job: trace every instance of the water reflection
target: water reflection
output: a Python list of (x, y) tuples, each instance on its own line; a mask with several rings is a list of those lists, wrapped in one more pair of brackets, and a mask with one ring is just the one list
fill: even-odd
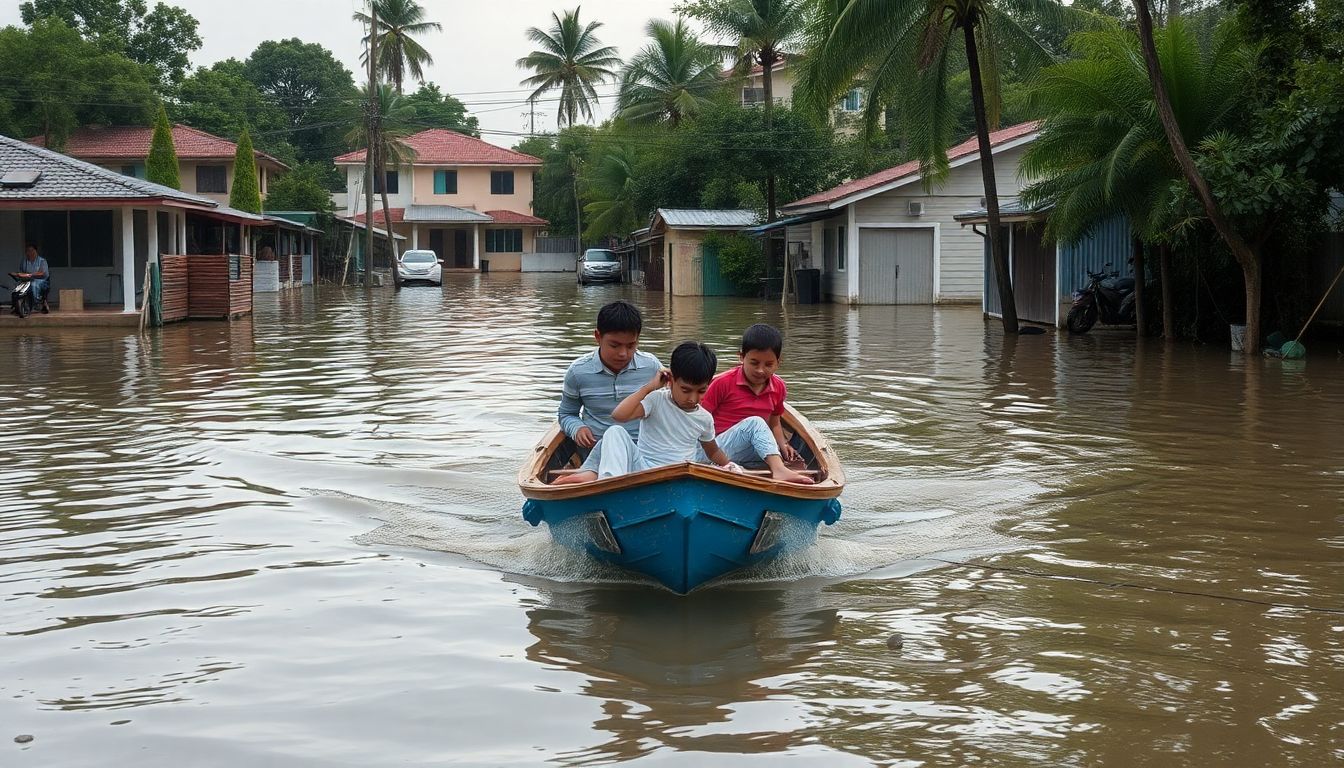
[(528, 630), (537, 640), (526, 649), (527, 658), (544, 665), (557, 665), (584, 676), (582, 694), (602, 700), (602, 715), (592, 726), (610, 735), (605, 742), (560, 757), (568, 763), (631, 759), (661, 748), (699, 752), (781, 752), (801, 743), (802, 738), (783, 721), (742, 726), (704, 727), (727, 723), (753, 702), (767, 702), (784, 694), (771, 681), (815, 662), (823, 651), (834, 643), (840, 618), (821, 592), (804, 590), (730, 589), (676, 596), (661, 590), (620, 588), (565, 590), (543, 587), (538, 590), (541, 605), (527, 609)]

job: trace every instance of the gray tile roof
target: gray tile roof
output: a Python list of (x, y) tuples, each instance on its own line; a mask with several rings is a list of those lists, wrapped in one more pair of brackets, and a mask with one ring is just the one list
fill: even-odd
[(742, 228), (753, 226), (760, 223), (760, 216), (756, 211), (745, 209), (713, 209), (709, 210), (660, 208), (657, 212), (664, 220), (669, 227)]
[(80, 160), (0, 134), (0, 173), (16, 170), (39, 170), (42, 175), (33, 187), (0, 189), (0, 201), (47, 200), (154, 199), (167, 198), (215, 209), (217, 203), (211, 199), (120, 174)]
[(404, 222), (438, 222), (489, 223), (495, 220), (491, 217), (478, 211), (447, 205), (411, 205), (405, 209)]

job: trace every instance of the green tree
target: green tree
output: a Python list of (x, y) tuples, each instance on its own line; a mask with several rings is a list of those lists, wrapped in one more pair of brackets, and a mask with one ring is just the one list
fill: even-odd
[(59, 18), (86, 38), (96, 43), (103, 51), (123, 54), (133, 61), (152, 67), (155, 73), (154, 83), (163, 92), (181, 80), (189, 65), (189, 55), (201, 47), (197, 20), (181, 8), (157, 2), (152, 11), (145, 0), (31, 0), (20, 5), (21, 19), (30, 26), (42, 18)]
[(330, 51), (320, 45), (293, 38), (280, 41), (265, 41), (256, 48), (244, 64), (245, 76), (274, 104), (284, 111), (290, 138), (300, 160), (330, 160), (344, 144), (344, 132), (359, 104), (359, 95), (350, 72), (336, 60)]
[(180, 189), (179, 164), (175, 149), (171, 126), (164, 108), (161, 104), (155, 124), (149, 152), (146, 163), (146, 177), (149, 181), (175, 189)]
[(153, 120), (155, 99), (149, 68), (131, 61), (121, 54), (105, 51), (83, 38), (60, 18), (37, 18), (28, 29), (11, 26), (0, 29), (0, 116), (6, 116), (5, 132), (18, 136), (42, 136), (49, 147), (60, 149), (72, 130), (83, 124), (118, 124), (147, 125)]
[(665, 121), (675, 126), (684, 118), (695, 115), (707, 107), (715, 94), (723, 90), (719, 53), (714, 47), (700, 41), (679, 17), (674, 23), (656, 19), (649, 22), (645, 30), (652, 40), (631, 59), (622, 74), (618, 98), (619, 117), (634, 122), (654, 122)]
[[(441, 23), (425, 20), (425, 10), (414, 0), (371, 0), (376, 5), (378, 29), (376, 72), (387, 78), (398, 94), (402, 94), (406, 74), (424, 83), (424, 67), (433, 64), (433, 57), (414, 37), (433, 31), (442, 31)], [(358, 10), (352, 17), (368, 29), (371, 21), (370, 15)], [(368, 61), (369, 37), (367, 33), (363, 39), (362, 63), (367, 67)]]
[[(1136, 241), (1170, 244), (1177, 221), (1180, 173), (1158, 120), (1136, 35), (1116, 24), (1102, 30), (1079, 33), (1069, 39), (1072, 58), (1041, 70), (1032, 83), (1031, 100), (1045, 119), (1039, 137), (1027, 148), (1020, 166), (1025, 175), (1036, 180), (1023, 190), (1023, 199), (1032, 205), (1052, 208), (1047, 229), (1053, 237), (1068, 243), (1108, 218), (1123, 214), (1129, 222)], [(1182, 134), (1195, 146), (1239, 116), (1247, 101), (1241, 85), (1251, 69), (1254, 54), (1240, 42), (1232, 25), (1225, 25), (1210, 46), (1204, 46), (1179, 18), (1157, 33), (1157, 45), (1167, 87), (1187, 96), (1174, 106)], [(1174, 332), (1169, 268), (1163, 248), (1162, 276), (1164, 331), (1169, 336)]]
[(229, 205), (234, 208), (253, 213), (258, 213), (262, 210), (255, 153), (249, 133), (244, 129), (237, 143), (234, 166), (234, 176)]
[(580, 183), (580, 187), (588, 201), (582, 208), (590, 216), (583, 234), (588, 241), (593, 242), (609, 235), (623, 237), (637, 227), (640, 220), (636, 210), (634, 162), (630, 148), (621, 144), (616, 144), (606, 151), (594, 162), (589, 165)]
[[(365, 89), (365, 100), (374, 102), (379, 117), (378, 124), (372, 132), (368, 121), (357, 121), (345, 136), (349, 146), (372, 153), (376, 178), (390, 169), (395, 170), (412, 162), (415, 154), (413, 149), (405, 143), (405, 139), (415, 132), (415, 111), (389, 85), (378, 85), (375, 99), (368, 99), (368, 88)], [(393, 229), (386, 183), (373, 185), (376, 192), (380, 193), (384, 221), (390, 235)], [(389, 237), (391, 250), (394, 281), (398, 281), (397, 263), (400, 255), (395, 237)]]
[(926, 184), (933, 184), (948, 171), (946, 148), (952, 143), (955, 107), (949, 100), (949, 77), (959, 71), (963, 60), (968, 71), (989, 222), (987, 234), (998, 284), (1005, 332), (1017, 333), (1018, 323), (1008, 263), (1007, 244), (1000, 235), (999, 203), (989, 133), (998, 124), (1001, 106), (999, 74), (1010, 61), (1021, 71), (1052, 62), (1051, 54), (1007, 11), (1007, 5), (1058, 26), (1065, 25), (1068, 9), (1057, 0), (897, 0), (845, 3), (829, 0), (820, 4), (819, 15), (799, 84), (802, 96), (817, 110), (826, 110), (861, 77), (867, 81), (869, 96), (864, 122), (872, 132), (888, 104), (897, 106), (902, 128), (925, 171)]
[[(681, 6), (680, 10), (690, 16), (702, 20), (710, 32), (732, 38), (735, 42), (735, 52), (738, 72), (749, 72), (753, 64), (762, 67), (764, 123), (765, 130), (771, 129), (774, 108), (773, 85), (773, 69), (780, 62), (800, 44), (809, 19), (810, 0), (694, 0)], [(775, 176), (767, 176), (766, 206), (768, 221), (776, 219), (776, 199)]]
[(268, 211), (314, 211), (324, 213), (333, 212), (333, 205), (331, 195), (325, 184), (325, 168), (319, 163), (303, 163), (270, 182), (264, 204), (264, 209)]
[(541, 47), (516, 61), (518, 67), (532, 70), (536, 74), (521, 81), (522, 85), (535, 89), (528, 98), (533, 101), (551, 90), (559, 90), (558, 127), (575, 126), (580, 115), (585, 119), (593, 118), (593, 105), (599, 98), (594, 86), (615, 78), (614, 67), (621, 65), (615, 48), (603, 45), (595, 32), (603, 25), (599, 21), (583, 25), (579, 18), (580, 8), (565, 12), (563, 19), (552, 13), (553, 24), (548, 32), (536, 27), (528, 28), (527, 37)]
[(296, 149), (285, 139), (289, 135), (287, 114), (247, 79), (243, 63), (235, 59), (228, 59), (196, 71), (182, 80), (172, 112), (176, 121), (216, 135), (231, 137), (239, 136), (245, 128), (254, 139), (257, 148), (291, 164), (297, 160)]
[(423, 128), (438, 128), (451, 130), (479, 138), (480, 134), (478, 118), (468, 114), (465, 105), (459, 99), (444, 93), (433, 83), (422, 84), (416, 92), (404, 98), (405, 103), (415, 110), (417, 124)]

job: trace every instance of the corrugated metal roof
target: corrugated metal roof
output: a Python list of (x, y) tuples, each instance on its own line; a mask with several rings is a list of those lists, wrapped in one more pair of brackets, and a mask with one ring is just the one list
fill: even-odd
[(412, 205), (405, 209), (403, 220), (407, 222), (440, 222), (489, 223), (493, 221), (492, 217), (481, 212), (449, 205)]
[(0, 189), (0, 201), (52, 200), (171, 199), (211, 208), (219, 207), (214, 200), (125, 175), (40, 147), (10, 137), (0, 136), (0, 172), (14, 170), (37, 170), (43, 173), (32, 187)]
[[(1001, 219), (1013, 218), (1018, 220), (1042, 218), (1050, 211), (1049, 207), (1034, 208), (1026, 205), (1018, 199), (1000, 200), (999, 213)], [(975, 210), (954, 214), (954, 220), (965, 223), (983, 223), (987, 221), (988, 215), (987, 208), (982, 208)]]
[(754, 226), (760, 222), (760, 216), (756, 211), (748, 209), (681, 209), (659, 208), (656, 215), (662, 217), (667, 226), (675, 228), (699, 227), (708, 228), (742, 228)]

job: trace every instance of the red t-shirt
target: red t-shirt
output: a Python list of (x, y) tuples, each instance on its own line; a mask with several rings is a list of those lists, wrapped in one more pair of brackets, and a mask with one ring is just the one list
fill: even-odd
[(713, 415), (715, 432), (719, 434), (751, 416), (759, 416), (768, 421), (770, 417), (783, 414), (787, 390), (785, 383), (778, 375), (772, 375), (768, 384), (759, 395), (753, 392), (739, 365), (714, 378), (699, 404)]

